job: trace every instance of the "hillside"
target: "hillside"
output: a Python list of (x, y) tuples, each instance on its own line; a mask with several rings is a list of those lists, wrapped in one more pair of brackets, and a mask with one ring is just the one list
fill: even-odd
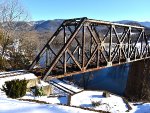
[[(22, 22), (18, 22), (16, 23), (15, 21), (14, 26), (14, 28), (17, 28), (17, 30), (21, 30), (21, 32), (24, 28), (26, 31), (30, 31), (34, 30), (38, 32), (55, 32), (56, 30), (59, 26), (64, 20), (65, 19), (55, 19), (53, 20), (42, 20), (38, 21)], [(130, 25), (141, 26), (145, 27), (147, 31), (150, 31), (150, 22), (146, 21), (148, 22), (141, 22), (129, 20), (123, 20), (119, 21), (114, 21), (114, 23), (126, 24)], [(3, 26), (5, 26), (5, 23), (3, 23)]]

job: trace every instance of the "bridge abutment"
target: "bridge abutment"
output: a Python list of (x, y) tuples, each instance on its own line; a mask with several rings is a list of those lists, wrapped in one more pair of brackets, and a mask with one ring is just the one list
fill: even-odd
[(126, 88), (125, 92), (125, 96), (129, 98), (132, 101), (139, 101), (143, 100), (144, 101), (150, 101), (150, 60), (148, 59), (144, 60), (138, 61), (137, 62), (133, 62), (130, 67), (128, 79)]

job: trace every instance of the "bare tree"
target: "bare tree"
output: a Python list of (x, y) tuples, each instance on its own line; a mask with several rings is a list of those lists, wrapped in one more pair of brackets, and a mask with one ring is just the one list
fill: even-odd
[(0, 18), (1, 28), (3, 36), (3, 39), (1, 41), (1, 45), (2, 49), (1, 52), (1, 56), (4, 57), (7, 53), (8, 49), (12, 47), (13, 46), (9, 46), (12, 45), (13, 41), (13, 39), (15, 35), (14, 35), (18, 29), (17, 26), (17, 22), (22, 21), (27, 21), (29, 16), (28, 15), (28, 14), (23, 7), (19, 1), (20, 0), (5, 0), (0, 3)]
[(19, 50), (17, 51), (19, 51), (23, 54), (31, 61), (34, 59), (37, 54), (37, 49), (39, 45), (39, 41), (37, 37), (38, 37), (38, 34), (34, 31), (30, 31), (26, 32), (19, 32), (21, 33), (17, 36), (20, 36), (19, 41), (20, 45), (18, 47)]

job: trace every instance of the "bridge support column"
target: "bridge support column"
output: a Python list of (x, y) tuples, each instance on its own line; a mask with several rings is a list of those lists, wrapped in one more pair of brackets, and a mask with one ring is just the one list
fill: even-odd
[(125, 92), (125, 96), (129, 98), (132, 101), (140, 101), (142, 100), (146, 101), (150, 101), (150, 66), (149, 68), (150, 63), (150, 59), (146, 59), (146, 60), (137, 61), (132, 63), (130, 67), (129, 73), (128, 80)]

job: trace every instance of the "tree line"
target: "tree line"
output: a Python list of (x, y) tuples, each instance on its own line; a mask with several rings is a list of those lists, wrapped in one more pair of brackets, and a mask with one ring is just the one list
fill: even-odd
[[(26, 21), (30, 21), (30, 17), (28, 13), (18, 0), (4, 0), (0, 2), (0, 70), (15, 69), (25, 69), (29, 66), (31, 61), (32, 61), (36, 54), (36, 51), (38, 47), (39, 41), (38, 37), (38, 33), (36, 31), (30, 30), (26, 27)], [(18, 23), (21, 23), (19, 26)]]

